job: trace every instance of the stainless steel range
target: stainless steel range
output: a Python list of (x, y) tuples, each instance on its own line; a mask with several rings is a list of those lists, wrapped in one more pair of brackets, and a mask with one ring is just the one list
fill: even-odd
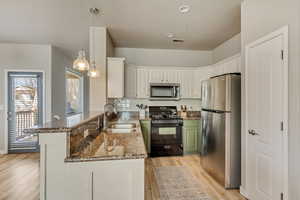
[(183, 155), (183, 151), (182, 134), (183, 119), (177, 115), (177, 110), (176, 106), (149, 106), (149, 112), (151, 119), (151, 157), (170, 156), (179, 156)]

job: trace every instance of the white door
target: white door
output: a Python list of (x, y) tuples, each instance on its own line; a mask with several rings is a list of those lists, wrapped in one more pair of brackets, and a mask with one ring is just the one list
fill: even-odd
[(252, 200), (280, 200), (283, 191), (284, 177), (283, 136), (282, 122), (284, 121), (284, 81), (284, 62), (282, 56), (282, 51), (284, 48), (284, 35), (278, 35), (262, 42), (252, 45), (247, 48), (246, 85), (246, 115), (247, 119), (246, 123), (247, 133), (247, 182), (249, 185), (249, 198)]

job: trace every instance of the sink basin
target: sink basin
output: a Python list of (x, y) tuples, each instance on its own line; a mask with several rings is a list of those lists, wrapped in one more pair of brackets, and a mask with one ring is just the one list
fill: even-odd
[(137, 130), (134, 128), (110, 128), (106, 130), (108, 131), (106, 132), (111, 133), (117, 133), (121, 134), (125, 133), (123, 134), (127, 133), (127, 134), (135, 132)]
[(132, 123), (114, 123), (116, 124), (112, 124), (108, 127), (110, 128), (115, 129), (132, 129), (136, 127), (136, 124)]

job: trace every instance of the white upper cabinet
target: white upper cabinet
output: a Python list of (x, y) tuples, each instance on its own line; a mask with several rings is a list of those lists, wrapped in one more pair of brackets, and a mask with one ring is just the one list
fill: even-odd
[(202, 81), (206, 80), (215, 75), (214, 73), (213, 66), (207, 66), (205, 67), (200, 67), (195, 71), (194, 76), (193, 94), (193, 98), (202, 98), (201, 89)]
[(171, 69), (164, 70), (160, 69), (150, 69), (149, 72), (150, 79), (150, 83), (179, 83), (179, 75), (178, 70), (174, 69), (173, 70)]
[(130, 98), (136, 98), (137, 96), (137, 70), (136, 66), (130, 65), (126, 65), (125, 68), (125, 97)]
[(241, 72), (241, 60), (239, 55), (231, 57), (214, 65), (210, 66), (194, 68), (164, 67), (136, 67), (135, 74), (133, 69), (129, 70), (128, 75), (125, 76), (131, 81), (126, 81), (127, 86), (126, 87), (126, 96), (130, 97), (145, 98), (149, 98), (149, 91), (150, 83), (180, 83), (180, 93), (181, 99), (201, 99), (201, 82), (211, 77), (220, 75), (228, 73), (237, 73)]
[(149, 69), (150, 83), (163, 83), (165, 82), (165, 78), (164, 76), (165, 72), (163, 70), (155, 69), (151, 69), (150, 71)]
[(137, 98), (149, 98), (149, 86), (150, 88), (149, 70), (142, 68), (138, 68), (137, 71), (137, 91), (136, 89), (137, 94)]
[(107, 78), (108, 94), (108, 98), (122, 98), (124, 97), (125, 83), (125, 77), (124, 79), (125, 74), (124, 63), (125, 59), (123, 58), (107, 58)]
[(164, 76), (167, 83), (180, 83), (179, 71), (177, 70), (166, 70), (165, 72), (165, 76)]
[(215, 77), (216, 76), (229, 73), (240, 73), (241, 71), (241, 59), (240, 55), (235, 55), (237, 56), (234, 56), (218, 63), (213, 66), (214, 70), (213, 69)]
[(180, 70), (179, 72), (180, 84), (180, 88), (181, 98), (186, 99), (192, 98), (194, 97), (193, 95), (194, 77), (194, 70)]

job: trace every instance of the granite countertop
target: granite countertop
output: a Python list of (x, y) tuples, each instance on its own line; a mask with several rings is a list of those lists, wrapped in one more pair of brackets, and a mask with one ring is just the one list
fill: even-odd
[(94, 120), (98, 117), (104, 113), (98, 112), (89, 112), (91, 113), (83, 114), (77, 114), (81, 116), (79, 118), (72, 121), (72, 120), (69, 119), (73, 117), (74, 116), (70, 116), (59, 120), (54, 120), (46, 123), (40, 126), (36, 126), (32, 128), (24, 130), (24, 133), (52, 133), (69, 132), (73, 129), (77, 128), (79, 126), (88, 122), (92, 120)]
[(147, 152), (145, 146), (141, 129), (138, 115), (128, 112), (124, 112), (117, 120), (110, 122), (111, 124), (116, 123), (130, 123), (135, 124), (136, 127), (134, 129), (131, 133), (111, 133), (107, 131), (103, 131), (85, 148), (81, 151), (74, 154), (64, 160), (67, 162), (77, 162), (96, 161), (113, 160), (136, 159), (143, 159), (147, 157)]
[(201, 111), (188, 111), (185, 113), (181, 113), (179, 110), (178, 115), (182, 118), (184, 119), (182, 120), (200, 120), (201, 118)]

